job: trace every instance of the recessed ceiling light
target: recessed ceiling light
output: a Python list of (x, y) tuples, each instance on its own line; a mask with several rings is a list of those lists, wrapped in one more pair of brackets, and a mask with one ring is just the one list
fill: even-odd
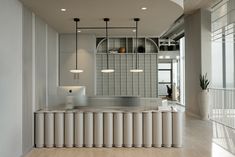
[(62, 8), (61, 11), (65, 12), (67, 10), (64, 8)]
[(162, 59), (163, 59), (163, 56), (160, 56), (157, 58)]
[(79, 33), (82, 31), (80, 30), (76, 31)]
[(134, 29), (131, 31), (136, 32), (136, 30)]
[(142, 7), (141, 10), (147, 10), (147, 7)]
[(179, 59), (181, 57), (177, 56), (176, 55), (176, 59)]

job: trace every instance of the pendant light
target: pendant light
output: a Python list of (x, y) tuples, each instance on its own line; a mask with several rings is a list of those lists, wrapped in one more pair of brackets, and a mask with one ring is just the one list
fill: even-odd
[(78, 27), (78, 22), (81, 20), (78, 18), (74, 18), (74, 20), (76, 24), (76, 33), (75, 31), (76, 35), (76, 44), (75, 42), (76, 46), (76, 52), (75, 50), (76, 54), (76, 64), (75, 69), (71, 69), (70, 72), (76, 74), (84, 72), (82, 71), (84, 70), (80, 70), (78, 69), (77, 56), (78, 52), (77, 51), (77, 39), (78, 41), (77, 37)]
[(134, 20), (136, 24), (136, 40), (135, 38), (136, 42), (135, 40), (135, 46), (136, 60), (136, 64), (135, 68), (133, 67), (134, 68), (129, 71), (135, 73), (143, 72), (143, 69), (139, 69), (139, 65), (138, 50), (138, 21), (140, 21), (140, 19), (138, 18), (134, 18)]
[(105, 24), (106, 22), (106, 28), (105, 26), (106, 32), (106, 47), (107, 61), (107, 65), (106, 69), (102, 69), (101, 72), (106, 73), (110, 73), (114, 72), (114, 69), (110, 69), (109, 66), (109, 58), (108, 60), (109, 55), (108, 52), (109, 54), (108, 49), (109, 49), (108, 46), (109, 43), (107, 42), (109, 41), (108, 38), (108, 24), (109, 18), (104, 18)]

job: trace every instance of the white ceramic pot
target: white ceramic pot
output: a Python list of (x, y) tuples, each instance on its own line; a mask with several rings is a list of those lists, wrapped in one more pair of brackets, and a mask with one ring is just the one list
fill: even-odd
[(208, 120), (209, 118), (209, 92), (206, 90), (202, 90), (200, 94), (200, 103), (199, 105), (201, 117), (202, 120)]

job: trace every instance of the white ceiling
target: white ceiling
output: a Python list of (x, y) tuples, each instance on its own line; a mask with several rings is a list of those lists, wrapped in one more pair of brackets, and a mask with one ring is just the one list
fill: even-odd
[[(106, 26), (102, 18), (106, 17), (110, 18), (109, 26), (135, 26), (133, 18), (137, 17), (140, 18), (139, 27), (139, 32), (140, 36), (159, 36), (163, 32), (168, 29), (173, 22), (181, 15), (182, 15), (184, 11), (182, 7), (174, 2), (172, 1), (181, 1), (179, 0), (21, 0), (21, 1), (60, 33), (74, 33), (75, 25), (73, 18), (78, 16), (80, 19), (79, 26), (83, 27), (86, 26)], [(130, 36), (134, 35), (133, 30), (109, 30), (110, 34), (114, 36), (121, 35)], [(99, 36), (104, 35), (105, 30), (82, 30), (82, 33), (93, 33)], [(62, 12), (60, 8), (65, 8), (68, 10), (66, 12)], [(145, 11), (141, 10), (141, 7), (148, 7)]]

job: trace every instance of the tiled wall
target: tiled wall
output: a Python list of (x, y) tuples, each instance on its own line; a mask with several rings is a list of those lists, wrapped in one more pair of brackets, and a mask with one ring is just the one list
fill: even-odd
[(153, 97), (157, 97), (157, 54), (139, 54), (139, 67), (145, 71), (141, 73), (131, 73), (130, 70), (135, 66), (136, 58), (136, 54), (131, 54), (125, 53), (127, 54), (109, 54), (109, 67), (115, 69), (115, 73), (102, 73), (101, 70), (107, 66), (107, 54), (97, 54), (96, 57), (97, 91), (97, 95), (121, 96), (130, 96)]

